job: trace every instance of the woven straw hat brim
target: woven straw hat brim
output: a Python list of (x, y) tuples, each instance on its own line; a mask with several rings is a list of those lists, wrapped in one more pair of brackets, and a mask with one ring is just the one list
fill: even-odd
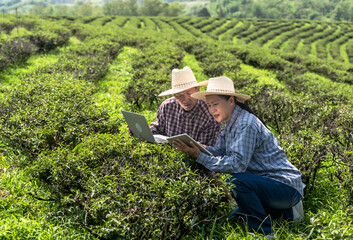
[(207, 94), (208, 95), (223, 95), (234, 96), (236, 97), (238, 101), (243, 102), (250, 99), (251, 97), (249, 95), (236, 93), (228, 93), (213, 91), (205, 91), (203, 92), (198, 92), (191, 94), (191, 97), (196, 98), (194, 99), (204, 100), (205, 102)]
[(206, 86), (208, 82), (208, 80), (206, 81), (202, 81), (204, 82), (197, 83), (193, 85), (181, 88), (178, 88), (170, 89), (166, 91), (165, 91), (158, 95), (160, 97), (174, 94), (184, 91), (188, 89), (190, 89), (194, 87), (197, 87)]

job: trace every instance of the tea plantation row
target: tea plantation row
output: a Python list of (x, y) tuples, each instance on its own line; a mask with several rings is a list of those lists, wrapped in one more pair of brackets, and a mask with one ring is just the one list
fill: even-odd
[[(306, 55), (310, 54), (322, 59), (334, 59), (341, 62), (349, 63), (353, 63), (353, 56), (351, 53), (353, 42), (352, 28), (351, 24), (342, 22), (319, 22), (304, 20), (275, 20), (253, 19), (233, 19), (211, 18), (159, 18), (153, 17), (149, 18), (123, 17), (118, 17), (103, 23), (116, 24), (123, 28), (136, 28), (171, 34), (175, 33), (201, 38), (210, 38), (215, 40), (234, 41), (240, 44), (244, 43), (269, 48), (279, 49), (284, 52), (295, 52)], [(342, 45), (346, 48), (342, 53), (340, 49)], [(93, 21), (97, 21), (95, 17)], [(301, 45), (305, 46), (302, 49)]]

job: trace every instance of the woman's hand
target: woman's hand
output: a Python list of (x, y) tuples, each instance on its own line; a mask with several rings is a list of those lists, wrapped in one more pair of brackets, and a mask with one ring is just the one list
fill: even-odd
[(195, 158), (199, 158), (198, 157), (200, 153), (200, 149), (191, 141), (189, 144), (192, 146), (190, 147), (181, 140), (179, 139), (173, 141), (173, 146), (178, 150), (186, 153), (190, 155)]

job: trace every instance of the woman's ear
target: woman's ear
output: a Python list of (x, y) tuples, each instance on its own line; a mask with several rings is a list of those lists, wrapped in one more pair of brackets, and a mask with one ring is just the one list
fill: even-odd
[(231, 96), (228, 100), (230, 105), (233, 106), (237, 105), (236, 104), (236, 100), (234, 96)]

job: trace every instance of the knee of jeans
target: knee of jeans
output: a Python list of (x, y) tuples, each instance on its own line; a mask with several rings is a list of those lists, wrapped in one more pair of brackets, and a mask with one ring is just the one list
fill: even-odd
[(232, 184), (231, 186), (233, 197), (236, 197), (238, 194), (238, 196), (242, 194), (243, 193), (247, 193), (252, 192), (252, 190), (248, 188), (248, 186), (242, 182), (240, 181), (232, 181), (231, 184)]

